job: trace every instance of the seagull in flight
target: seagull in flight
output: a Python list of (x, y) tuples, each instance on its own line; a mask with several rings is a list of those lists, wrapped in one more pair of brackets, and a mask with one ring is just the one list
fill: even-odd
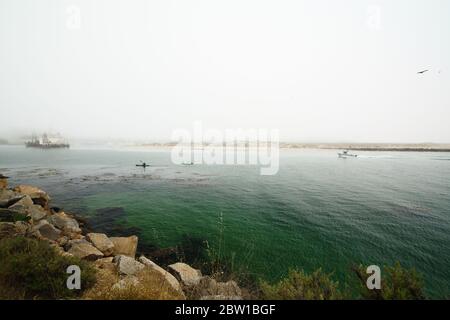
[(418, 74), (422, 74), (430, 70), (427, 69), (425, 70), (423, 70), (416, 73)]

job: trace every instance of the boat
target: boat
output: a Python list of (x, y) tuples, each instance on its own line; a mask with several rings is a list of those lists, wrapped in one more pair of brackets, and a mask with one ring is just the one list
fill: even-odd
[(57, 148), (68, 148), (71, 146), (59, 135), (52, 137), (48, 136), (45, 132), (40, 139), (37, 136), (33, 135), (30, 141), (25, 142), (26, 147), (46, 149)]
[(357, 155), (356, 154), (352, 154), (347, 151), (349, 150), (344, 150), (340, 153), (338, 153), (339, 158), (357, 157)]
[(146, 164), (146, 163), (141, 161), (141, 164), (136, 164), (136, 167), (141, 167), (145, 168), (150, 166), (150, 164)]

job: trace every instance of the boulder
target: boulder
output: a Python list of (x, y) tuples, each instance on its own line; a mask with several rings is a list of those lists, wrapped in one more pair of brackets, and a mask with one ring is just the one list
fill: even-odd
[(90, 261), (96, 260), (100, 258), (103, 258), (103, 253), (101, 252), (96, 248), (88, 242), (84, 240), (78, 240), (72, 242), (70, 248), (68, 252), (76, 257), (87, 260), (92, 260)]
[(63, 212), (60, 212), (56, 213), (52, 214), (54, 215), (49, 216), (47, 220), (52, 224), (67, 233), (81, 233), (81, 230), (77, 221), (69, 216)]
[(123, 255), (119, 255), (114, 257), (113, 262), (115, 263), (120, 274), (125, 275), (134, 275), (145, 267), (143, 264), (128, 256)]
[(139, 261), (147, 267), (148, 267), (162, 275), (166, 281), (168, 285), (172, 287), (172, 288), (180, 293), (184, 296), (181, 286), (179, 282), (173, 275), (156, 264), (155, 263), (144, 256), (139, 257)]
[(108, 270), (114, 272), (116, 272), (116, 267), (114, 263), (113, 262), (113, 257), (108, 257), (104, 258), (101, 258), (97, 260), (94, 262), (94, 266), (99, 269), (103, 269)]
[(188, 265), (184, 263), (178, 262), (179, 263), (172, 264), (168, 266), (168, 270), (184, 285), (188, 287), (197, 285), (202, 277), (201, 271), (193, 268)]
[(112, 289), (115, 290), (122, 290), (130, 287), (137, 286), (140, 284), (139, 279), (135, 276), (126, 276), (126, 277), (120, 280), (112, 286)]
[(39, 205), (31, 205), (27, 210), (28, 214), (34, 222), (35, 222), (39, 221), (43, 219), (47, 216), (47, 212)]
[(65, 250), (68, 251), (69, 251), (72, 246), (76, 244), (91, 244), (88, 241), (83, 238), (79, 239), (74, 239), (68, 240), (64, 246)]
[(40, 205), (45, 208), (48, 207), (48, 204), (51, 199), (50, 198), (46, 192), (36, 187), (27, 185), (20, 185), (14, 188), (16, 192), (30, 196), (34, 203)]
[(20, 208), (24, 208), (26, 209), (34, 205), (34, 204), (30, 196), (26, 195), (21, 198), (21, 199), (10, 206), (9, 205), (9, 209)]
[(214, 279), (208, 276), (203, 276), (200, 280), (198, 284), (192, 289), (193, 297), (197, 299), (202, 297), (209, 300), (213, 300), (219, 297), (226, 297), (225, 300), (232, 300), (241, 299), (242, 294), (241, 290), (235, 281), (231, 280), (227, 282), (218, 282)]
[(132, 236), (128, 237), (111, 237), (110, 239), (114, 245), (113, 254), (116, 255), (125, 255), (134, 258), (136, 253), (138, 241), (138, 237), (136, 236)]
[(61, 231), (56, 228), (45, 220), (41, 220), (33, 227), (33, 231), (37, 231), (39, 235), (43, 238), (54, 241), (58, 240), (59, 239), (61, 235)]
[(13, 222), (19, 220), (28, 220), (27, 213), (25, 210), (17, 210), (18, 208), (11, 209), (7, 208), (0, 208), (0, 222)]
[(2, 208), (6, 208), (12, 205), (24, 197), (25, 196), (21, 194), (8, 189), (0, 189), (0, 207)]
[(85, 238), (89, 241), (106, 256), (109, 256), (113, 254), (114, 245), (113, 243), (105, 234), (101, 233), (88, 233)]

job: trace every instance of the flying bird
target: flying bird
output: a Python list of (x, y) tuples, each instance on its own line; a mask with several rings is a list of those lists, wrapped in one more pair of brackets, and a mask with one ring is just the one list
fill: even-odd
[(427, 69), (425, 70), (423, 70), (416, 73), (418, 74), (422, 74), (430, 70)]

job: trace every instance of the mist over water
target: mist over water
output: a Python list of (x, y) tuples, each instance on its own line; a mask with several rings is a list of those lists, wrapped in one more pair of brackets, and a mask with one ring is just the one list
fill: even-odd
[[(289, 267), (299, 267), (311, 271), (320, 267), (329, 272), (334, 271), (337, 278), (343, 281), (353, 277), (349, 268), (354, 264), (390, 264), (398, 260), (406, 266), (415, 268), (424, 275), (426, 292), (436, 298), (450, 295), (450, 253), (447, 249), (450, 243), (450, 153), (359, 152), (357, 159), (339, 159), (333, 150), (281, 150), (279, 174), (272, 176), (260, 176), (258, 166), (210, 166), (206, 165), (178, 166), (172, 164), (168, 150), (137, 151), (133, 150), (33, 150), (21, 147), (3, 146), (0, 150), (0, 172), (9, 176), (11, 185), (22, 183), (37, 185), (50, 193), (54, 204), (81, 215), (91, 218), (101, 214), (105, 208), (119, 208), (109, 213), (118, 217), (111, 226), (106, 218), (103, 227), (127, 234), (137, 231), (143, 244), (167, 247), (178, 245), (185, 235), (206, 239), (213, 248), (221, 245), (237, 264), (250, 267), (252, 271), (266, 279), (273, 280), (285, 275)], [(140, 160), (150, 163), (151, 167), (144, 170), (134, 166)], [(223, 221), (223, 238), (221, 241), (221, 229), (219, 221)]]

